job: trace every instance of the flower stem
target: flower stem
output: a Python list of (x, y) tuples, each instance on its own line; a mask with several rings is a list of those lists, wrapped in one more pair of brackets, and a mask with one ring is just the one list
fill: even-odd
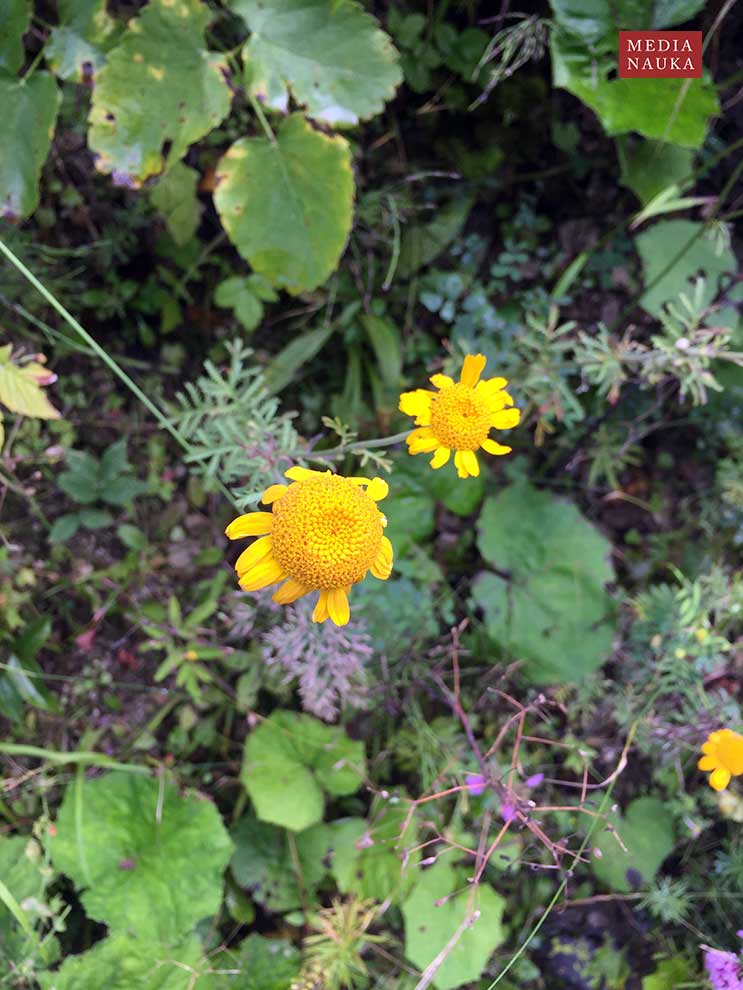
[(356, 441), (352, 443), (342, 444), (329, 449), (315, 452), (297, 449), (288, 453), (287, 457), (299, 457), (309, 460), (334, 460), (339, 459), (347, 453), (360, 450), (393, 446), (401, 442), (408, 437), (412, 430), (408, 430), (389, 437), (367, 440)]

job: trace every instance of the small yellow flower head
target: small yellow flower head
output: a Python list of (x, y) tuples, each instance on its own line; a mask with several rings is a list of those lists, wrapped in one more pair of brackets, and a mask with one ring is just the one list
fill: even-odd
[(352, 585), (363, 580), (368, 572), (382, 580), (389, 578), (393, 563), (393, 547), (383, 531), (387, 521), (375, 503), (386, 497), (389, 485), (382, 479), (349, 478), (294, 466), (284, 473), (293, 483), (272, 485), (264, 494), (262, 501), (271, 507), (271, 512), (253, 512), (238, 517), (225, 529), (229, 539), (259, 536), (240, 556), (235, 565), (241, 589), (253, 591), (284, 581), (272, 598), (279, 604), (288, 604), (312, 591), (320, 592), (312, 617), (314, 622), (323, 622), (329, 618), (338, 626), (346, 625), (350, 616), (348, 594)]
[(442, 374), (433, 375), (430, 380), (438, 391), (419, 389), (401, 394), (399, 408), (404, 413), (413, 417), (417, 427), (406, 439), (410, 454), (433, 453), (431, 465), (435, 470), (447, 463), (453, 449), (455, 466), (460, 479), (479, 475), (479, 464), (475, 452), (480, 448), (493, 455), (504, 455), (511, 452), (511, 447), (502, 445), (489, 438), (490, 429), (509, 430), (520, 422), (520, 411), (513, 407), (513, 400), (505, 390), (507, 383), (505, 378), (479, 379), (487, 360), (483, 354), (465, 356), (459, 383), (455, 383), (450, 377)]
[(725, 728), (711, 733), (701, 748), (704, 755), (698, 762), (698, 768), (703, 771), (711, 771), (709, 782), (711, 787), (717, 791), (723, 791), (728, 785), (732, 776), (738, 776), (743, 774), (743, 736), (729, 729)]

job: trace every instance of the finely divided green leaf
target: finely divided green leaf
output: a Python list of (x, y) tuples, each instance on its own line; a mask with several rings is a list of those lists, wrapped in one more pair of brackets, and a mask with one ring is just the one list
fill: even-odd
[(189, 146), (219, 124), (229, 111), (231, 95), (225, 79), (226, 63), (222, 55), (207, 52), (202, 35), (213, 14), (200, 0), (150, 0), (139, 18), (131, 20), (122, 39), (110, 53), (96, 80), (90, 117), (89, 144), (98, 157), (96, 167), (123, 185), (137, 186), (150, 176), (159, 174), (184, 155)]
[(16, 220), (29, 216), (39, 204), (39, 181), (42, 168), (49, 152), (61, 96), (53, 76), (45, 72), (37, 71), (28, 79), (0, 78), (0, 104), (3, 116), (3, 136), (0, 142), (0, 218)]
[(338, 264), (351, 227), (354, 188), (348, 143), (341, 137), (329, 137), (313, 129), (301, 114), (293, 114), (282, 123), (275, 142), (263, 137), (244, 138), (234, 143), (218, 164), (215, 203), (226, 231), (242, 256), (249, 261), (254, 271), (293, 294), (313, 289), (325, 281)]
[(353, 0), (232, 0), (233, 9), (244, 19), (252, 33), (244, 49), (246, 83), (254, 96), (270, 108), (287, 112), (290, 89), (297, 102), (306, 106), (309, 116), (329, 124), (351, 125), (380, 113), (402, 80), (397, 53), (390, 39), (379, 27), (375, 19)]

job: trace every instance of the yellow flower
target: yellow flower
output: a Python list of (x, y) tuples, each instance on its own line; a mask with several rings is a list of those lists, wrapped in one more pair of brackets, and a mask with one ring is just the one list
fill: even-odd
[(376, 503), (387, 496), (388, 486), (383, 479), (349, 478), (294, 466), (284, 473), (293, 483), (272, 485), (263, 495), (263, 503), (271, 506), (271, 512), (254, 512), (239, 516), (225, 529), (229, 539), (259, 536), (239, 557), (235, 565), (241, 589), (252, 592), (285, 581), (272, 597), (278, 604), (288, 604), (313, 591), (320, 592), (312, 617), (316, 623), (330, 618), (339, 627), (349, 622), (348, 594), (352, 585), (362, 581), (369, 571), (383, 581), (389, 577), (393, 563), (393, 547), (382, 531), (387, 522)]
[(435, 470), (447, 463), (453, 449), (455, 466), (460, 479), (479, 475), (479, 465), (475, 452), (480, 448), (493, 455), (506, 455), (513, 449), (489, 438), (490, 429), (509, 430), (520, 422), (520, 411), (513, 407), (513, 400), (505, 390), (507, 380), (499, 377), (481, 381), (480, 377), (486, 362), (485, 355), (479, 354), (465, 356), (459, 383), (455, 383), (450, 377), (442, 374), (435, 374), (429, 379), (439, 392), (423, 389), (402, 393), (398, 409), (413, 417), (418, 427), (406, 438), (410, 454), (433, 453), (431, 465)]
[(726, 728), (712, 732), (701, 748), (704, 755), (698, 762), (698, 768), (703, 771), (711, 771), (709, 782), (711, 787), (717, 791), (722, 791), (727, 787), (732, 776), (738, 776), (743, 774), (743, 736)]

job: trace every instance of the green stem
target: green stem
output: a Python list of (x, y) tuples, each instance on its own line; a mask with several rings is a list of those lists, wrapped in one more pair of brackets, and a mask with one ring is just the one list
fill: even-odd
[(380, 448), (396, 445), (406, 439), (413, 430), (408, 430), (389, 437), (372, 440), (355, 441), (349, 444), (342, 444), (324, 451), (310, 452), (300, 449), (289, 452), (288, 457), (296, 457), (308, 460), (335, 460), (341, 458), (347, 453), (357, 450)]
[(276, 144), (276, 137), (268, 121), (258, 100), (250, 94), (248, 94), (248, 98), (255, 113), (258, 118), (262, 128), (267, 137), (272, 144)]
[[(142, 403), (152, 414), (164, 430), (168, 432), (187, 453), (191, 452), (191, 445), (173, 425), (162, 411), (144, 392), (137, 384), (82, 326), (41, 282), (35, 276), (4, 242), (0, 238), (0, 251), (56, 311), (87, 345)], [(234, 497), (221, 481), (218, 488), (239, 511), (239, 506)]]

